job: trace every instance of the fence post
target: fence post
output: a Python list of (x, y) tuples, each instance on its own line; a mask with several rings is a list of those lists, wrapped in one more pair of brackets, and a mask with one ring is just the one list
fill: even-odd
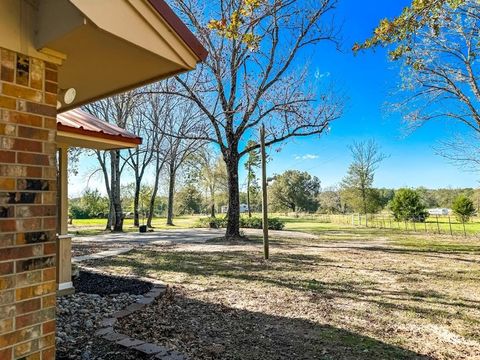
[(449, 215), (448, 217), (449, 223), (449, 227), (451, 236), (453, 236), (452, 226), (451, 223), (451, 219)]
[(463, 227), (464, 231), (464, 236), (466, 237), (467, 236), (466, 233), (465, 221), (462, 220)]

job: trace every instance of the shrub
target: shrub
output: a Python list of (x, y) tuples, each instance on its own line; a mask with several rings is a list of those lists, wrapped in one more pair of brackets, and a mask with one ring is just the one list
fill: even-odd
[(414, 190), (406, 188), (404, 188), (396, 191), (394, 196), (390, 204), (390, 208), (392, 211), (394, 216), (397, 221), (419, 221), (423, 222), (428, 217), (428, 213), (422, 200), (418, 192)]
[(202, 218), (198, 219), (196, 223), (195, 222), (194, 227), (201, 228), (222, 228), (226, 226), (227, 220), (226, 218), (208, 217), (204, 218)]
[[(198, 219), (194, 226), (198, 228), (222, 228), (226, 226), (227, 222), (227, 218), (217, 218), (207, 217)], [(240, 227), (247, 228), (262, 229), (262, 219), (258, 217), (240, 217)], [(269, 218), (269, 230), (282, 230), (286, 224), (278, 218)]]
[(464, 195), (460, 195), (453, 201), (452, 209), (458, 220), (464, 223), (469, 221), (471, 217), (475, 214), (476, 211), (474, 206), (473, 201)]
[[(263, 229), (262, 228), (262, 219), (258, 217), (241, 217), (240, 220), (240, 227), (245, 228)], [(268, 221), (268, 228), (271, 230), (281, 230), (284, 228), (285, 224), (283, 221), (278, 218), (269, 218)]]

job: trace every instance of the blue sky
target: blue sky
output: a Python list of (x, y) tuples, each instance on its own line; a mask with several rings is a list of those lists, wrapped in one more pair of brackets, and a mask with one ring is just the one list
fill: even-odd
[(272, 152), (273, 159), (269, 166), (269, 173), (280, 173), (291, 168), (308, 171), (320, 178), (323, 187), (338, 184), (344, 175), (351, 159), (347, 146), (355, 140), (374, 139), (381, 145), (382, 151), (391, 156), (381, 164), (376, 176), (375, 185), (380, 187), (425, 186), (430, 188), (449, 187), (476, 187), (478, 175), (461, 171), (436, 154), (434, 149), (439, 141), (448, 139), (455, 132), (464, 132), (465, 130), (448, 120), (428, 123), (413, 132), (408, 132), (399, 113), (389, 113), (386, 109), (386, 104), (395, 100), (391, 93), (395, 90), (399, 80), (399, 70), (396, 64), (389, 61), (383, 49), (361, 53), (355, 56), (349, 51), (354, 42), (365, 40), (382, 17), (394, 17), (410, 2), (406, 0), (389, 1), (367, 0), (369, 1), (340, 0), (336, 19), (343, 21), (343, 52), (336, 51), (332, 46), (324, 45), (317, 47), (311, 62), (316, 71), (345, 90), (349, 98), (345, 115), (339, 120), (332, 123), (330, 133), (321, 137), (297, 140), (284, 147), (280, 156)]
[[(337, 11), (337, 21), (343, 22), (342, 41), (343, 52), (337, 51), (334, 46), (327, 44), (316, 47), (310, 60), (312, 75), (316, 74), (323, 81), (330, 81), (345, 92), (348, 98), (345, 114), (341, 119), (332, 123), (330, 132), (320, 137), (313, 137), (294, 140), (283, 146), (280, 154), (271, 149), (272, 160), (268, 166), (269, 175), (291, 169), (305, 170), (319, 177), (323, 187), (333, 186), (339, 183), (345, 174), (351, 159), (348, 147), (354, 140), (374, 139), (380, 144), (382, 151), (390, 156), (381, 165), (376, 175), (375, 186), (396, 188), (406, 186), (414, 187), (423, 186), (430, 188), (451, 187), (477, 187), (478, 174), (463, 172), (435, 153), (434, 147), (438, 145), (439, 141), (448, 139), (453, 133), (466, 131), (450, 121), (438, 121), (429, 123), (408, 134), (399, 113), (392, 114), (385, 110), (387, 103), (395, 99), (390, 95), (399, 83), (399, 68), (388, 60), (385, 50), (368, 51), (355, 56), (351, 53), (350, 49), (353, 43), (367, 38), (381, 18), (395, 16), (408, 4), (408, 0), (387, 1), (369, 0), (360, 1), (350, 0), (340, 0)], [(76, 196), (85, 189), (88, 175), (96, 168), (95, 160), (91, 158), (83, 160), (79, 175), (70, 179), (70, 194)], [(88, 186), (104, 191), (101, 177), (93, 177), (88, 181)], [(241, 165), (241, 176), (244, 169)]]

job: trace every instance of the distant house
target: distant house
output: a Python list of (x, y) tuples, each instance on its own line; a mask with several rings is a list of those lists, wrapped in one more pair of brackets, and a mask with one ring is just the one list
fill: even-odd
[(451, 212), (451, 210), (447, 208), (430, 208), (432, 209), (427, 209), (427, 212), (432, 216), (448, 216)]
[[(247, 213), (248, 211), (248, 205), (246, 204), (240, 204), (240, 213)], [(226, 205), (224, 206), (222, 206), (220, 212), (223, 213), (227, 213), (228, 211), (228, 206)]]

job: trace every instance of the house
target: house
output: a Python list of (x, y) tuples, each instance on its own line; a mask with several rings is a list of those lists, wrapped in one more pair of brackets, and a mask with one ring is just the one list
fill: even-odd
[[(240, 213), (247, 213), (248, 211), (248, 205), (243, 203), (239, 205)], [(228, 211), (228, 207), (229, 206), (225, 205), (221, 207), (221, 213), (227, 213)]]
[[(24, 359), (55, 359), (55, 306), (57, 287), (64, 290), (70, 287), (68, 276), (70, 240), (66, 232), (66, 152), (69, 146), (81, 146), (104, 149), (137, 145), (140, 139), (114, 128), (104, 129), (105, 124), (73, 109), (87, 103), (192, 69), (207, 56), (205, 49), (163, 0), (127, 0), (105, 1), (79, 0), (1, 0), (0, 5), (0, 360)], [(57, 183), (57, 161), (59, 165), (60, 179)]]

